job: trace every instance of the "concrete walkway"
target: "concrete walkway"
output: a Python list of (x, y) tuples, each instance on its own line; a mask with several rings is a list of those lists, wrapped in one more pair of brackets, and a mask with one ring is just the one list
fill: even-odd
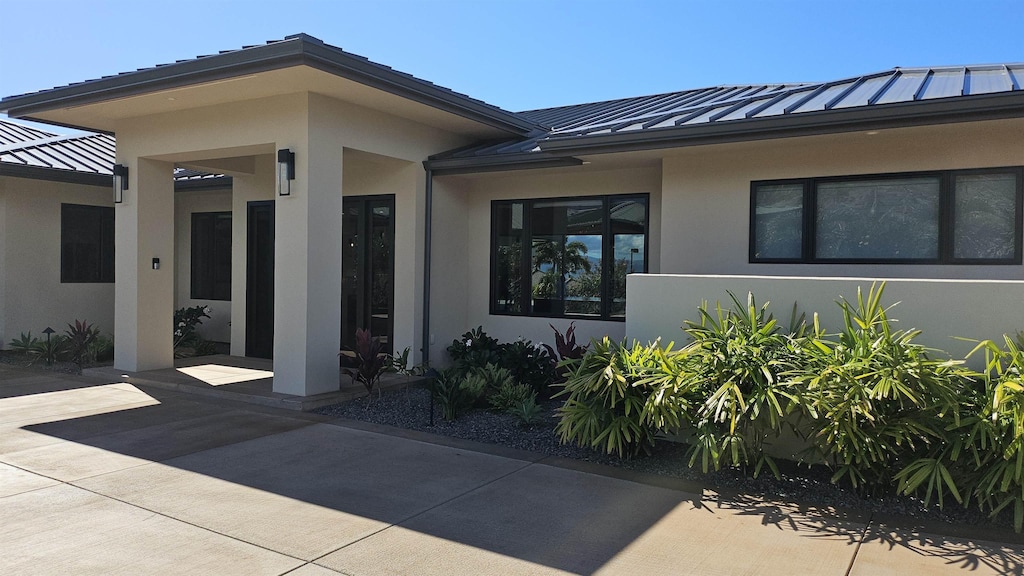
[(505, 449), (159, 389), (0, 367), (0, 561), (2, 574), (242, 574), (246, 575), (523, 574), (866, 575), (1019, 574), (1024, 566), (1024, 545), (895, 528), (867, 517), (750, 498), (724, 498), (666, 479), (636, 482), (624, 473)]

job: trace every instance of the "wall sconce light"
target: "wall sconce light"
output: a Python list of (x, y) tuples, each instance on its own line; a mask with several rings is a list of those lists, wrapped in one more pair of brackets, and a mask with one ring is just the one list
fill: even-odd
[(128, 189), (128, 167), (121, 164), (115, 164), (113, 167), (113, 185), (114, 203), (118, 204), (123, 202), (124, 196), (124, 191)]
[(291, 196), (290, 184), (295, 178), (295, 154), (289, 149), (282, 149), (277, 152), (278, 170), (278, 192), (279, 196)]
[(158, 258), (152, 258), (152, 269), (155, 270), (159, 270), (160, 268), (160, 259)]

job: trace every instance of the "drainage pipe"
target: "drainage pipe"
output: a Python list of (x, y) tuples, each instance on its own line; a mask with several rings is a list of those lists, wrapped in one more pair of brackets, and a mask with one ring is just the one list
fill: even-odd
[(425, 164), (425, 214), (424, 261), (422, 336), (422, 360), (425, 365), (429, 365), (430, 333), (431, 261), (432, 227), (432, 197), (433, 171)]

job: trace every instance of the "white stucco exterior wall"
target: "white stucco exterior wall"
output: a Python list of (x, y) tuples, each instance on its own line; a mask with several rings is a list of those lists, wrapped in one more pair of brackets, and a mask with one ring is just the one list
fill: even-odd
[[(686, 320), (699, 322), (698, 307), (706, 302), (712, 311), (719, 302), (725, 309), (734, 308), (729, 291), (744, 305), (748, 293), (752, 293), (758, 306), (769, 303), (769, 309), (784, 331), (790, 322), (794, 303), (810, 324), (814, 313), (818, 313), (821, 327), (829, 333), (837, 333), (843, 326), (842, 311), (836, 303), (842, 297), (855, 305), (859, 287), (865, 297), (875, 280), (871, 278), (839, 278), (729, 275), (656, 275), (636, 274), (627, 279), (630, 298), (627, 303), (626, 337), (646, 343), (660, 337), (663, 345), (675, 341), (678, 347), (689, 341), (682, 329)], [(1024, 281), (996, 280), (888, 279), (885, 284), (882, 302), (885, 307), (893, 306), (888, 314), (896, 330), (920, 329), (922, 333), (916, 342), (944, 351), (955, 359), (963, 359), (976, 344), (962, 339), (980, 340), (991, 339), (1003, 344), (1003, 334), (1013, 336), (1024, 328)], [(983, 353), (971, 358), (971, 365), (979, 370), (984, 364)]]
[(43, 329), (48, 326), (61, 333), (76, 319), (88, 321), (109, 336), (114, 331), (114, 283), (61, 283), (60, 273), (61, 251), (61, 203), (103, 206), (112, 206), (111, 188), (3, 176), (0, 181), (0, 296), (0, 338), (5, 348), (23, 332), (32, 332), (33, 336), (41, 337)]

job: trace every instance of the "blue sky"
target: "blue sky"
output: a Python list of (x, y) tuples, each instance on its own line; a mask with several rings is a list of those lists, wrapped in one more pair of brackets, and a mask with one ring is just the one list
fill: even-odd
[(0, 40), (0, 95), (7, 96), (256, 43), (303, 31), (355, 53), (513, 111), (724, 84), (829, 80), (901, 66), (1024, 61), (1024, 0), (784, 1), (780, 0), (709, 2), (639, 0), (614, 2), (598, 0), (447, 0), (277, 1), (194, 0), (72, 1), (23, 2), (0, 0), (4, 24)]

